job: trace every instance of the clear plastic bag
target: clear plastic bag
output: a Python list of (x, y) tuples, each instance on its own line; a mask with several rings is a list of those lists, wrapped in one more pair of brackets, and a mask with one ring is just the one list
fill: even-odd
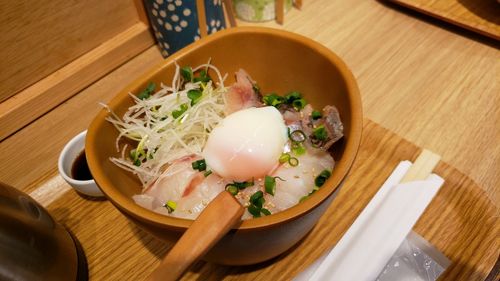
[(443, 273), (450, 264), (450, 261), (440, 252), (436, 249), (427, 241), (415, 232), (410, 232), (410, 233), (391, 258), (384, 269), (376, 280), (381, 281), (432, 281), (437, 280), (439, 276)]

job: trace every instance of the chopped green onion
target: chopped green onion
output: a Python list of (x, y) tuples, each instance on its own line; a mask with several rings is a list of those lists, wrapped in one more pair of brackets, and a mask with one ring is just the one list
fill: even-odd
[(213, 173), (211, 172), (213, 171), (209, 170), (205, 172), (204, 175), (206, 177), (207, 177), (211, 174)]
[(297, 143), (301, 143), (305, 141), (306, 139), (306, 134), (301, 130), (296, 130), (290, 133), (289, 132), (289, 137), (291, 141)]
[(204, 159), (200, 159), (202, 160), (199, 160), (192, 162), (192, 168), (195, 170), (197, 170), (201, 172), (201, 171), (205, 171), (207, 166), (206, 167), (206, 163)]
[(187, 96), (191, 101), (191, 106), (195, 104), (200, 100), (202, 96), (202, 92), (200, 90), (196, 89), (193, 89), (188, 91)]
[(282, 164), (288, 162), (290, 158), (291, 157), (289, 153), (282, 153), (279, 159), (279, 162)]
[(324, 126), (325, 125), (321, 125), (319, 126), (313, 130), (313, 138), (315, 138), (317, 140), (323, 141), (327, 139), (328, 135), (326, 130)]
[(268, 209), (264, 208), (263, 208), (259, 211), (262, 211), (260, 212), (266, 216), (271, 215), (271, 213)]
[(306, 151), (306, 150), (303, 144), (299, 143), (294, 143), (292, 146), (292, 150), (295, 155), (303, 155)]
[(250, 181), (252, 182), (234, 182), (232, 183), (236, 186), (241, 190), (241, 189), (245, 189), (247, 187), (252, 186), (254, 185), (254, 181)]
[(263, 97), (263, 101), (266, 105), (271, 106), (277, 107), (277, 108), (284, 102), (284, 98), (274, 93), (271, 94)]
[(137, 97), (142, 100), (149, 98), (154, 91), (155, 87), (156, 87), (154, 83), (152, 82), (151, 81), (143, 91), (139, 93)]
[(262, 208), (262, 206), (265, 200), (264, 200), (263, 196), (263, 192), (259, 190), (260, 191), (255, 192), (250, 198), (249, 202), (259, 208)]
[(185, 81), (187, 81), (192, 82), (193, 76), (193, 72), (191, 67), (187, 66), (180, 68), (180, 70), (181, 74)]
[(296, 100), (295, 99), (292, 103), (292, 106), (298, 111), (302, 110), (305, 106), (308, 103), (304, 100), (306, 99), (301, 98)]
[(229, 185), (226, 185), (226, 190), (233, 195), (233, 196), (238, 194), (239, 191), (238, 187), (235, 186), (231, 184), (227, 184)]
[(291, 157), (288, 161), (289, 165), (293, 167), (297, 166), (299, 164), (299, 160), (297, 158), (293, 157)]
[(174, 212), (177, 207), (177, 203), (173, 201), (169, 200), (162, 206), (166, 208), (167, 208), (168, 213), (170, 213)]
[(315, 178), (315, 184), (317, 187), (321, 187), (331, 175), (331, 172), (325, 169)]
[(250, 204), (247, 208), (249, 212), (254, 218), (261, 217), (261, 212), (262, 208), (260, 208), (252, 204)]
[(174, 119), (176, 119), (181, 116), (184, 112), (186, 112), (188, 108), (188, 104), (186, 103), (182, 103), (184, 104), (181, 104), (179, 109), (177, 110), (172, 111), (172, 115)]
[(267, 193), (274, 196), (276, 188), (276, 182), (274, 177), (271, 177), (266, 175), (265, 178), (265, 189), (266, 193)]
[(286, 103), (291, 105), (296, 100), (298, 100), (302, 98), (302, 94), (300, 92), (296, 91), (293, 91), (291, 92), (285, 96), (285, 101)]
[(239, 191), (240, 190), (244, 189), (247, 187), (252, 186), (254, 185), (254, 181), (250, 181), (252, 182), (234, 182), (226, 185), (225, 187), (231, 194), (236, 195)]
[(322, 113), (316, 110), (314, 110), (311, 114), (312, 119), (315, 120), (320, 119), (322, 117)]
[(266, 216), (271, 214), (271, 212), (267, 209), (262, 207), (265, 202), (265, 200), (263, 196), (264, 195), (262, 191), (256, 191), (250, 198), (249, 203), (250, 203), (248, 207), (247, 208), (249, 212), (254, 218), (259, 217), (263, 214)]
[(276, 178), (281, 179), (279, 180), (285, 181), (279, 177), (275, 177), (267, 176), (266, 174), (264, 183), (266, 193), (270, 194), (270, 195), (274, 196), (276, 189)]

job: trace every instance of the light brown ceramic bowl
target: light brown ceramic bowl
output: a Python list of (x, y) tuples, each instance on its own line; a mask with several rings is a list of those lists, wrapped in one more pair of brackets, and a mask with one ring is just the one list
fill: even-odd
[[(170, 84), (175, 70), (174, 61), (182, 66), (187, 65), (195, 66), (207, 62), (210, 57), (211, 62), (220, 69), (222, 73), (229, 73), (226, 85), (230, 85), (234, 80), (233, 74), (240, 68), (245, 69), (260, 86), (263, 93), (277, 92), (283, 94), (293, 90), (300, 91), (316, 109), (329, 104), (337, 106), (344, 124), (345, 137), (333, 147), (332, 153), (337, 162), (332, 175), (323, 187), (306, 201), (282, 212), (265, 217), (243, 221), (240, 226), (228, 233), (204, 258), (220, 264), (239, 265), (256, 263), (275, 257), (293, 246), (309, 232), (330, 204), (346, 176), (354, 160), (360, 143), (362, 127), (362, 110), (359, 92), (355, 79), (343, 61), (331, 51), (313, 40), (288, 32), (264, 28), (247, 27), (225, 30), (198, 41), (173, 55), (118, 93), (108, 106), (120, 117), (132, 103), (129, 92), (138, 93), (150, 82)], [(131, 197), (141, 192), (141, 186), (135, 176), (119, 168), (110, 162), (110, 156), (117, 156), (115, 142), (118, 132), (105, 118), (108, 114), (104, 109), (95, 117), (88, 130), (86, 144), (86, 152), (89, 166), (95, 180), (110, 201), (126, 216), (137, 225), (165, 241), (171, 243), (175, 242), (193, 221), (170, 217), (152, 212), (135, 204)]]

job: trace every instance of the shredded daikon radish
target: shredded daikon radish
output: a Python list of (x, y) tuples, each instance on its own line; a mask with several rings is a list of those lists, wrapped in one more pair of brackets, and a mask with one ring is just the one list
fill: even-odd
[[(200, 154), (212, 129), (224, 118), (224, 107), (225, 103), (223, 95), (227, 90), (224, 86), (224, 78), (216, 67), (209, 63), (193, 68), (193, 73), (201, 69), (214, 71), (218, 82), (214, 84), (213, 80), (204, 83), (198, 82), (184, 81), (177, 63), (176, 70), (171, 86), (160, 85), (160, 89), (147, 98), (142, 99), (130, 92), (131, 97), (135, 102), (121, 118), (112, 112), (104, 105), (111, 113), (107, 118), (119, 131), (119, 135), (116, 141), (118, 151), (121, 151), (121, 157), (110, 159), (118, 166), (137, 175), (144, 187), (153, 180), (159, 177), (165, 168), (175, 160), (190, 154)], [(120, 141), (123, 137), (138, 142), (135, 150), (137, 163), (125, 152), (127, 145), (119, 147)], [(202, 92), (202, 96), (193, 103), (187, 94), (190, 90), (198, 90)], [(178, 117), (173, 116), (173, 112), (178, 110), (182, 112)]]

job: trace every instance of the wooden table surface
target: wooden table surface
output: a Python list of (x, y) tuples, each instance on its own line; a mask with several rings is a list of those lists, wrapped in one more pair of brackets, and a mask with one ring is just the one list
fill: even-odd
[[(357, 79), (361, 92), (365, 116), (419, 147), (429, 149), (441, 155), (443, 160), (474, 181), (498, 208), (500, 174), (500, 55), (498, 42), (382, 1), (350, 0), (304, 1), (302, 11), (293, 10), (286, 14), (283, 27), (271, 22), (258, 25), (286, 29), (309, 37), (323, 44), (343, 58)], [(50, 184), (57, 174), (57, 158), (64, 144), (72, 137), (86, 128), (100, 108), (97, 102), (107, 102), (117, 91), (162, 60), (159, 49), (152, 47), (123, 65), (0, 143), (0, 180), (28, 193), (32, 192), (42, 185)]]

